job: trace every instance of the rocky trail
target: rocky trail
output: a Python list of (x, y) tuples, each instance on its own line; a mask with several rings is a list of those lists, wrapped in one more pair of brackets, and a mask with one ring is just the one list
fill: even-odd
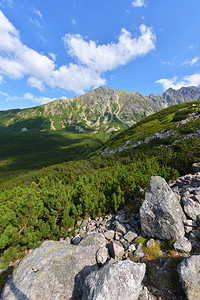
[(114, 215), (108, 215), (94, 219), (89, 218), (78, 222), (79, 228), (74, 237), (59, 241), (46, 241), (39, 247), (35, 249), (22, 259), (8, 280), (1, 296), (2, 300), (32, 300), (69, 299), (122, 300), (186, 299), (193, 300), (200, 299), (200, 174), (200, 165), (196, 162), (193, 166), (196, 173), (180, 177), (175, 181), (167, 184), (163, 178), (157, 176), (151, 177), (150, 186), (145, 195), (145, 200), (141, 203), (141, 199), (135, 199), (139, 209), (128, 206)]

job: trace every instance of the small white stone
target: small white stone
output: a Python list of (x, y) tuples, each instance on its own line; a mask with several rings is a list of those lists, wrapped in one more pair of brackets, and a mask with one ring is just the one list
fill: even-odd
[(108, 249), (104, 246), (105, 247), (101, 247), (97, 252), (96, 255), (96, 259), (98, 264), (103, 264), (107, 261), (108, 255)]
[(133, 244), (131, 244), (128, 248), (129, 253), (130, 252), (134, 252), (136, 249), (135, 245)]

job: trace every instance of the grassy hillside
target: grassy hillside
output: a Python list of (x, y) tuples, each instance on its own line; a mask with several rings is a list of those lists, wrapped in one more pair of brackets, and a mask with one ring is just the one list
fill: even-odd
[(159, 143), (159, 134), (153, 138), (153, 144), (157, 138), (157, 144), (164, 144), (169, 145), (177, 140), (181, 140), (189, 134), (193, 134), (197, 133), (200, 129), (200, 101), (193, 101), (195, 102), (183, 103), (178, 105), (172, 106), (152, 115), (145, 118), (134, 125), (130, 128), (124, 131), (116, 136), (108, 142), (102, 147), (102, 153), (109, 153), (121, 151), (120, 147), (127, 149), (134, 147), (134, 145), (140, 141), (141, 143), (145, 141), (146, 138), (152, 136), (156, 133), (165, 132), (171, 133), (169, 137), (165, 138), (160, 137), (163, 141)]

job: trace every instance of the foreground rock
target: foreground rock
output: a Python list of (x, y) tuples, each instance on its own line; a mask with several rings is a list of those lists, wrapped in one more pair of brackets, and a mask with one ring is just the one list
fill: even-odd
[(103, 235), (95, 233), (86, 235), (78, 246), (65, 244), (66, 243), (51, 241), (46, 241), (39, 247), (33, 251), (24, 258), (10, 277), (2, 294), (2, 300), (39, 300), (37, 299), (47, 300), (76, 299), (82, 296), (82, 291), (84, 279), (90, 272), (98, 269), (95, 256), (96, 256), (96, 249), (101, 247), (105, 242)]
[(174, 243), (174, 249), (180, 252), (185, 252), (187, 253), (191, 251), (192, 250), (192, 246), (188, 239), (185, 237), (183, 237), (179, 239)]
[(130, 299), (133, 300), (137, 300), (142, 290), (142, 286), (141, 283), (144, 277), (145, 273), (146, 267), (144, 263), (135, 263), (129, 260), (119, 261), (113, 264), (106, 266), (100, 270), (92, 273), (86, 278), (83, 297), (83, 300), (117, 300), (126, 300)]
[(184, 210), (188, 217), (189, 217), (193, 220), (196, 221), (197, 215), (200, 214), (200, 203), (194, 200), (189, 197), (183, 197), (182, 200), (182, 202)]
[(178, 265), (177, 270), (179, 274), (180, 281), (182, 285), (184, 291), (188, 300), (193, 300), (200, 299), (200, 255), (193, 255), (187, 258), (186, 258)]
[(145, 200), (142, 205), (140, 209), (141, 229), (143, 234), (147, 236), (156, 238), (169, 240), (174, 239), (176, 240), (184, 236), (185, 232), (184, 229), (183, 220), (185, 217), (183, 211), (179, 202), (177, 198), (172, 191), (164, 179), (158, 176), (152, 176), (150, 183), (150, 187), (146, 193)]

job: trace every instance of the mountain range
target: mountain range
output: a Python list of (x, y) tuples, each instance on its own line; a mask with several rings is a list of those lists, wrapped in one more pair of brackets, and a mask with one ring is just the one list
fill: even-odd
[(28, 131), (31, 132), (52, 132), (60, 130), (71, 130), (75, 132), (80, 132), (89, 131), (95, 133), (102, 130), (108, 133), (115, 132), (119, 132), (131, 126), (135, 123), (139, 121), (144, 117), (154, 113), (164, 108), (177, 104), (190, 101), (195, 101), (200, 99), (200, 88), (193, 87), (183, 87), (177, 90), (171, 88), (161, 94), (156, 96), (152, 94), (145, 96), (141, 94), (101, 87), (95, 89), (81, 96), (68, 99), (64, 99), (56, 100), (46, 104), (32, 108), (3, 111), (0, 112), (0, 131), (8, 130), (12, 132)]

